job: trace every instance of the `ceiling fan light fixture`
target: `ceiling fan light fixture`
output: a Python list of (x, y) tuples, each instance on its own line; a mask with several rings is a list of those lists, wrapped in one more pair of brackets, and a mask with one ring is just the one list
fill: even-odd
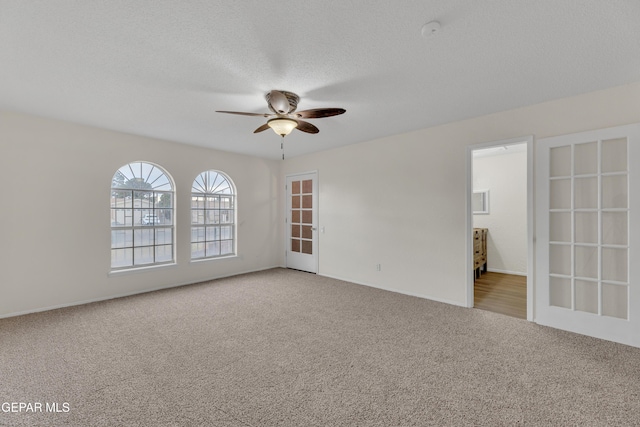
[(292, 130), (298, 126), (297, 121), (291, 119), (285, 118), (275, 118), (268, 121), (267, 123), (270, 128), (274, 130), (275, 133), (283, 137), (287, 136)]

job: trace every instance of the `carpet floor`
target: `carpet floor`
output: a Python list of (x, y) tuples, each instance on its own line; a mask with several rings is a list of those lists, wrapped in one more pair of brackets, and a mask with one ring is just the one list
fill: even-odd
[(640, 424), (640, 349), (544, 327), (523, 320), (485, 311), (458, 307), (286, 269), (274, 269), (194, 285), (0, 320), (0, 426), (359, 426), (538, 425), (615, 426)]

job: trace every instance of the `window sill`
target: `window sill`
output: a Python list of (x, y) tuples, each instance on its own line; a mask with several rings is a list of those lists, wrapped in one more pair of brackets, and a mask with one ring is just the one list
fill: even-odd
[(190, 263), (198, 263), (210, 261), (221, 260), (236, 258), (238, 257), (237, 253), (232, 255), (227, 255), (218, 257), (204, 258), (194, 259), (190, 260)]
[(178, 264), (174, 262), (173, 263), (161, 264), (157, 265), (136, 267), (126, 269), (109, 271), (108, 274), (109, 277), (115, 277), (125, 275), (143, 273), (156, 270), (170, 268), (174, 267)]

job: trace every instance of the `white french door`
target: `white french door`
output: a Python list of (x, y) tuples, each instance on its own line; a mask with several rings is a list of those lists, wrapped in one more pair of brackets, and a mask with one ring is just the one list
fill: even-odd
[(318, 188), (317, 171), (303, 174), (291, 175), (286, 177), (286, 234), (286, 267), (310, 272), (317, 273), (318, 255), (317, 213), (318, 201)]
[(536, 323), (640, 347), (640, 125), (632, 125), (538, 140), (536, 148)]

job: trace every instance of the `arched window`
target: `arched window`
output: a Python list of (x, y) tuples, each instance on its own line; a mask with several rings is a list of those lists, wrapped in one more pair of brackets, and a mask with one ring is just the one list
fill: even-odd
[(197, 259), (221, 257), (235, 254), (235, 224), (236, 220), (235, 201), (235, 192), (232, 180), (220, 172), (212, 170), (201, 173), (192, 184), (191, 206), (191, 259)]
[(113, 177), (111, 188), (111, 266), (112, 270), (169, 263), (174, 262), (174, 187), (170, 177), (161, 167), (145, 162), (133, 162), (119, 168)]

